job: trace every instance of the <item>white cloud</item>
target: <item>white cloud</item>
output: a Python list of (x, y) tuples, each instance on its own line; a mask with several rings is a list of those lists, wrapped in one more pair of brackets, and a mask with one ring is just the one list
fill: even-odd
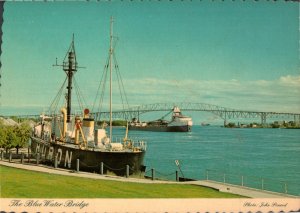
[(145, 79), (133, 79), (124, 81), (124, 85), (132, 85), (129, 87), (126, 86), (128, 97), (130, 104), (136, 105), (165, 102), (181, 102), (204, 103), (208, 103), (231, 108), (245, 110), (270, 111), (285, 112), (300, 112), (300, 76), (284, 76), (279, 79), (270, 81), (271, 80), (243, 81), (233, 79), (228, 81), (222, 80), (214, 80), (210, 81), (206, 80), (198, 80), (188, 79), (190, 80), (172, 79), (170, 80), (149, 78)]
[[(184, 102), (212, 104), (228, 108), (243, 110), (258, 111), (264, 111), (287, 112), (300, 113), (300, 76), (295, 76), (287, 75), (275, 80), (244, 81), (233, 79), (227, 81), (223, 80), (214, 80), (178, 79), (160, 79), (156, 78), (134, 79), (123, 79), (123, 81), (128, 100), (130, 106), (134, 106), (146, 104), (161, 103), (177, 103)], [(37, 107), (48, 106), (54, 97), (44, 100), (51, 95), (41, 97), (37, 100), (36, 95), (32, 95), (32, 100), (27, 100), (23, 103), (13, 104), (15, 106)], [(91, 82), (91, 83), (79, 86), (82, 92), (88, 105), (93, 104), (98, 86)], [(118, 97), (119, 93), (116, 81), (114, 84), (114, 107), (121, 103), (121, 99)], [(2, 106), (13, 106), (6, 103), (2, 103)], [(108, 93), (106, 99), (103, 103), (108, 103)], [(47, 93), (53, 93), (53, 91), (47, 91)], [(34, 102), (37, 106), (32, 106)], [(77, 100), (75, 96), (74, 101)], [(14, 102), (18, 102), (19, 99)]]
[(298, 76), (293, 76), (287, 75), (289, 76), (284, 76), (280, 77), (279, 82), (280, 84), (290, 86), (295, 86), (299, 88), (300, 88), (300, 75)]

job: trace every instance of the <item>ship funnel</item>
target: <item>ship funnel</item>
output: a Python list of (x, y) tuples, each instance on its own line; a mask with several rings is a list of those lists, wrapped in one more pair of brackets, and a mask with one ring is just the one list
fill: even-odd
[(67, 112), (66, 108), (61, 108), (61, 112), (63, 115), (63, 126), (62, 137), (65, 138), (67, 129)]
[(91, 140), (93, 138), (94, 128), (94, 119), (89, 117), (89, 109), (85, 109), (84, 111), (83, 126), (82, 124), (83, 128), (82, 127), (83, 131), (83, 132), (87, 139), (87, 140)]

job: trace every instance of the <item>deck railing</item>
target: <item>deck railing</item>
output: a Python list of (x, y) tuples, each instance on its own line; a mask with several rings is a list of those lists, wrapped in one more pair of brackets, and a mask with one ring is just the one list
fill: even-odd
[(211, 181), (221, 182), (227, 184), (231, 184), (239, 186), (257, 189), (262, 190), (275, 192), (287, 194), (295, 195), (299, 196), (300, 187), (299, 184), (294, 184), (290, 182), (271, 179), (272, 178), (266, 178), (254, 176), (248, 176), (237, 174), (231, 174), (223, 172), (218, 171), (216, 170), (206, 169), (205, 174), (205, 179)]

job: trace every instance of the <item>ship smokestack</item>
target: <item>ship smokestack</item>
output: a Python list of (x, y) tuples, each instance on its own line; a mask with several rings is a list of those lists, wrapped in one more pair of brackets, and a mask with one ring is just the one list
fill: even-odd
[(83, 128), (82, 127), (83, 131), (83, 132), (85, 136), (88, 141), (92, 139), (93, 138), (94, 128), (94, 120), (93, 118), (89, 118), (89, 111), (90, 110), (86, 109), (84, 111), (83, 126), (82, 124)]

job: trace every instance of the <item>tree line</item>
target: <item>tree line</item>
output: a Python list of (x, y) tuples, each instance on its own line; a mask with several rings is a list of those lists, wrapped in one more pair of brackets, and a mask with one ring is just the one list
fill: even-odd
[(24, 122), (20, 124), (12, 126), (5, 125), (4, 126), (3, 121), (0, 120), (0, 148), (2, 148), (6, 150), (7, 153), (9, 149), (16, 148), (18, 153), (19, 148), (21, 148), (26, 147), (32, 131), (31, 128), (28, 123)]

